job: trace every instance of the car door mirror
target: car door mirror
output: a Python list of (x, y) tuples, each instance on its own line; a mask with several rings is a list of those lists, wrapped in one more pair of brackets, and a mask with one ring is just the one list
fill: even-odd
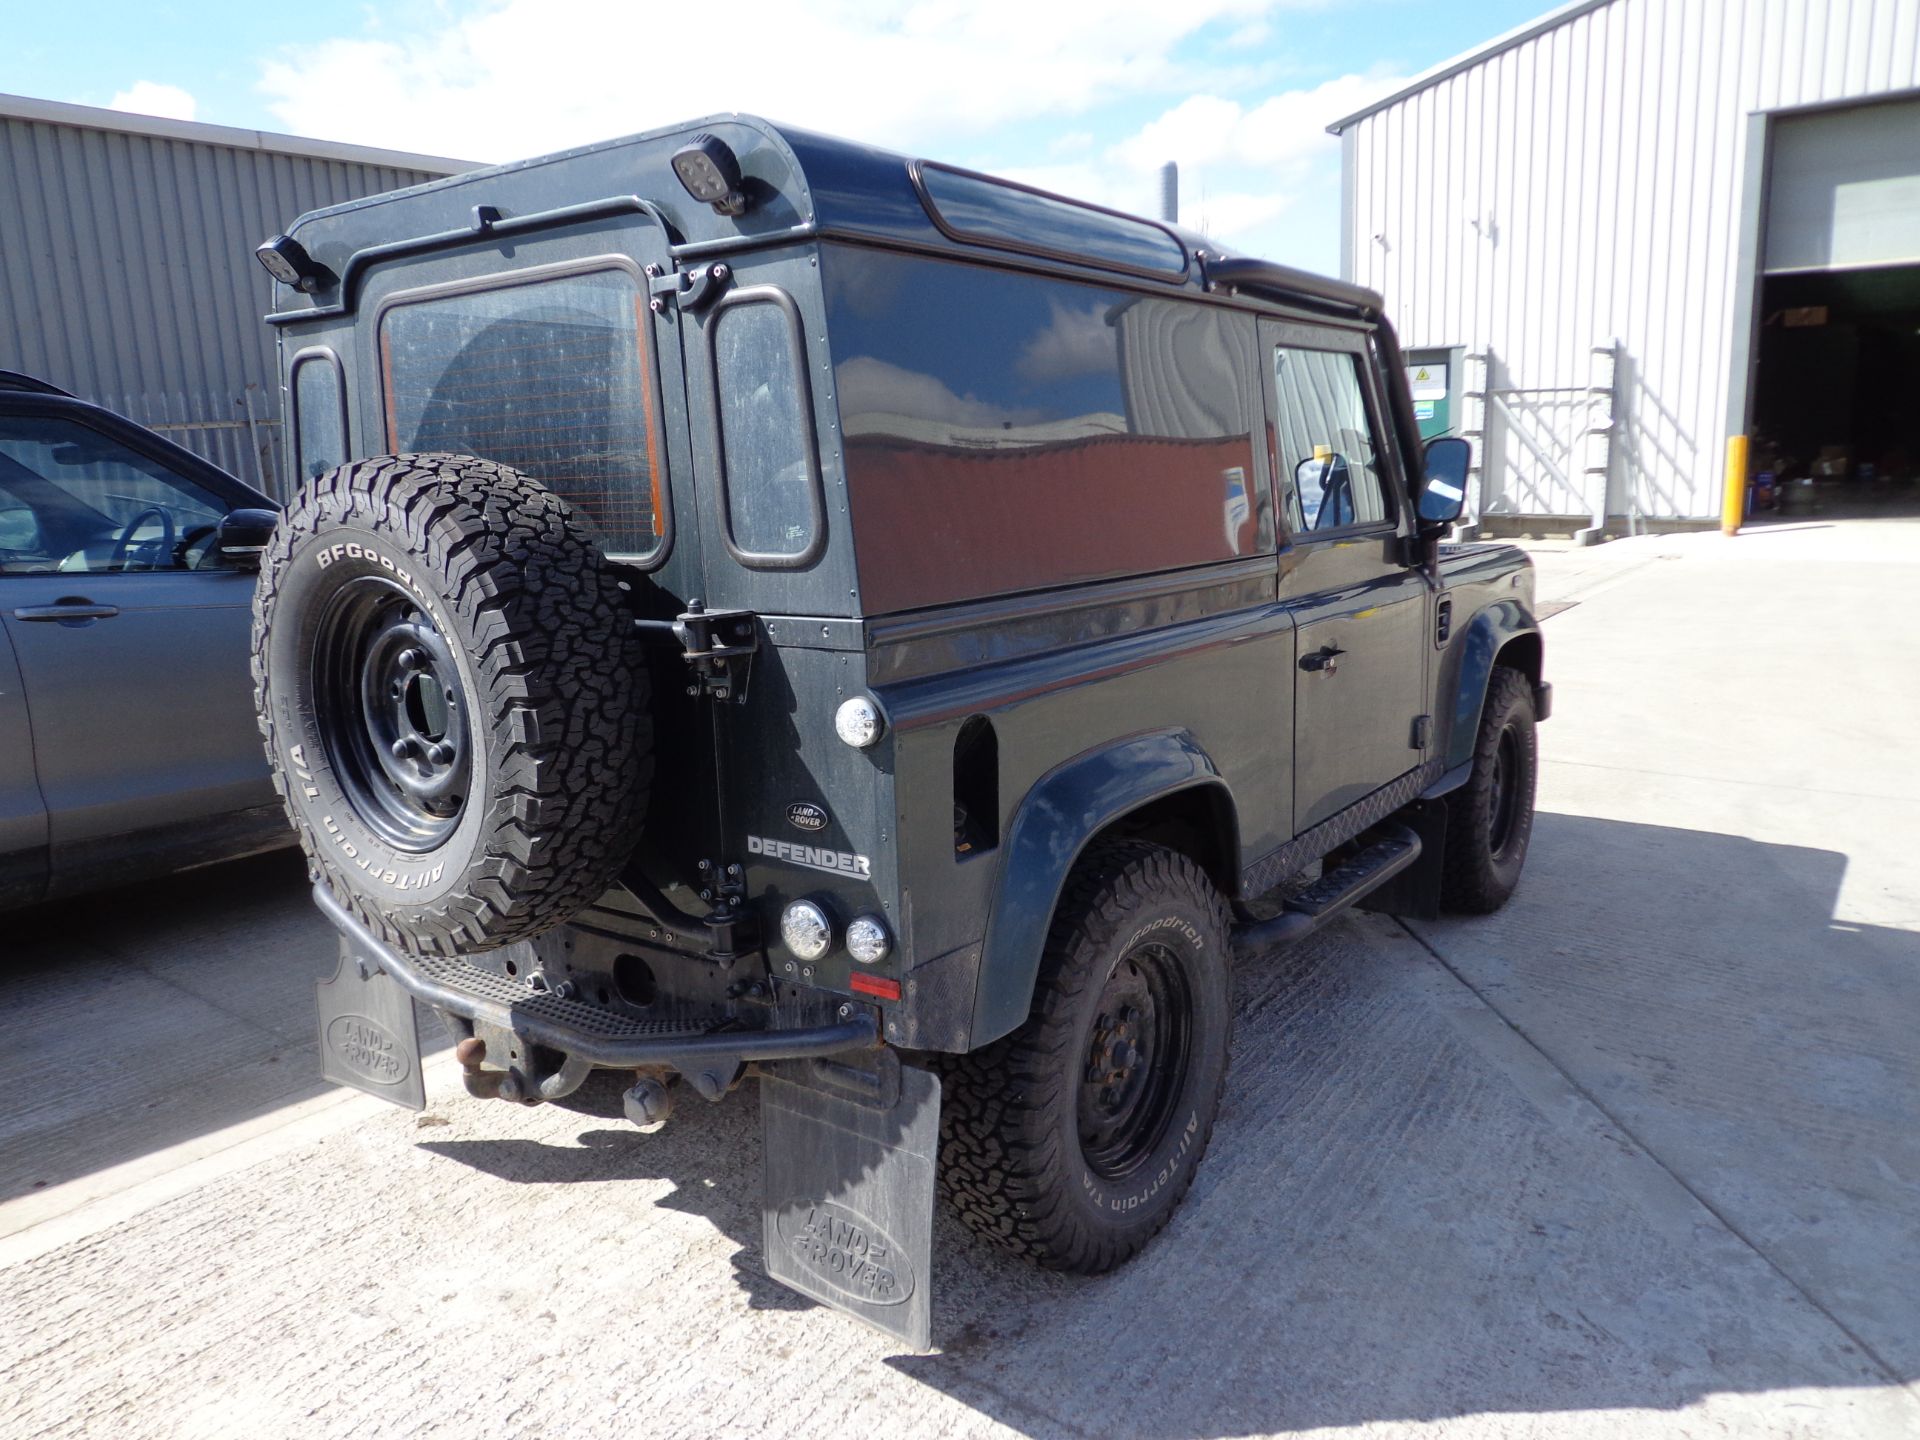
[(1471, 463), (1471, 444), (1463, 438), (1443, 435), (1428, 442), (1425, 453), (1424, 471), (1417, 499), (1417, 510), (1422, 526), (1438, 528), (1454, 524), (1460, 517), (1465, 507), (1467, 479)]
[(220, 523), (216, 543), (219, 554), (236, 568), (253, 570), (258, 568), (261, 556), (270, 540), (278, 517), (276, 511), (260, 508), (242, 508), (231, 511)]

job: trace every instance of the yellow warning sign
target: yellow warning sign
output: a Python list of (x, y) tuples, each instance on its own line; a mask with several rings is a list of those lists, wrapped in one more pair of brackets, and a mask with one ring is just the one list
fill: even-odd
[(1416, 401), (1432, 401), (1448, 399), (1448, 367), (1443, 364), (1423, 364), (1406, 367), (1412, 398)]

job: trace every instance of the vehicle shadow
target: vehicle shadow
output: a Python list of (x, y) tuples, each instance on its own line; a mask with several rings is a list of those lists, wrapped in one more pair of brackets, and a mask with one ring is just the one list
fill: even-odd
[[(283, 850), (0, 916), (0, 1084), (14, 1100), (0, 1115), (0, 1204), (272, 1113), (330, 1090), (318, 1072), (313, 981), (333, 972), (335, 935), (308, 899), (308, 883), (299, 852)], [(426, 1024), (421, 1035), (430, 1046), (443, 1043), (436, 1026)]]
[[(1884, 1388), (1920, 1375), (1913, 1248), (1896, 1242), (1920, 1225), (1920, 1153), (1912, 1122), (1920, 1059), (1898, 1036), (1920, 1007), (1920, 935), (1833, 921), (1845, 856), (1730, 836), (1542, 813), (1524, 891), (1500, 917), (1409, 926), (1361, 916), (1239, 970), (1233, 1067), (1211, 1152), (1187, 1203), (1166, 1232), (1127, 1268), (1097, 1280), (1041, 1273), (976, 1239), (940, 1210), (935, 1227), (935, 1353), (884, 1362), (1007, 1426), (1031, 1435), (1217, 1436), (1484, 1414), (1683, 1408), (1717, 1396), (1820, 1389), (1856, 1392), (1853, 1434), (1912, 1423), (1911, 1399)], [(585, 1128), (574, 1148), (523, 1140), (424, 1140), (420, 1146), (513, 1183), (555, 1184), (645, 1176), (673, 1182), (664, 1206), (700, 1216), (733, 1243), (736, 1279), (755, 1309), (815, 1309), (762, 1276), (758, 1125), (750, 1092), (716, 1108), (685, 1098), (666, 1131), (643, 1137), (618, 1123), (618, 1085), (603, 1083), (578, 1097)]]

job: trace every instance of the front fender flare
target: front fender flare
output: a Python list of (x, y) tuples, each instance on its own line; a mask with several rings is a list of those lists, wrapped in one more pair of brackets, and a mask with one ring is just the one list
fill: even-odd
[(1138, 735), (1070, 759), (1043, 776), (1028, 792), (1011, 822), (987, 926), (972, 1019), (971, 1044), (975, 1049), (1012, 1031), (1027, 1020), (1052, 915), (1068, 876), (1089, 842), (1115, 821), (1153, 801), (1204, 785), (1228, 790), (1216, 766), (1190, 733), (1180, 730)]
[(1539, 636), (1539, 625), (1526, 605), (1516, 598), (1503, 598), (1478, 610), (1456, 641), (1460, 655), (1444, 760), (1445, 774), (1471, 763), (1480, 717), (1493, 667), (1500, 653), (1511, 641), (1522, 636)]

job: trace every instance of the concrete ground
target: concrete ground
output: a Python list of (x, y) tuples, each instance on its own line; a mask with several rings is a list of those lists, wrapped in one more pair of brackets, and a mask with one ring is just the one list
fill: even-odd
[(333, 953), (289, 855), (6, 919), (0, 934), (0, 1110), (0, 1435), (184, 1436), (1051, 1435), (1920, 1436), (1920, 812), (1919, 705), (1920, 525), (1889, 521), (1632, 541), (1538, 555), (1558, 713), (1545, 729), (1540, 815), (1523, 890), (1498, 917), (1426, 924), (1359, 915), (1239, 973), (1234, 1067), (1212, 1153), (1174, 1226), (1135, 1264), (1103, 1281), (1039, 1275), (940, 1223), (934, 1356), (914, 1357), (760, 1275), (755, 1105), (687, 1106), (655, 1137), (624, 1125), (611, 1087), (570, 1108), (517, 1109), (461, 1097), (444, 1058), (428, 1062), (433, 1109), (420, 1117), (318, 1084), (309, 987)]

